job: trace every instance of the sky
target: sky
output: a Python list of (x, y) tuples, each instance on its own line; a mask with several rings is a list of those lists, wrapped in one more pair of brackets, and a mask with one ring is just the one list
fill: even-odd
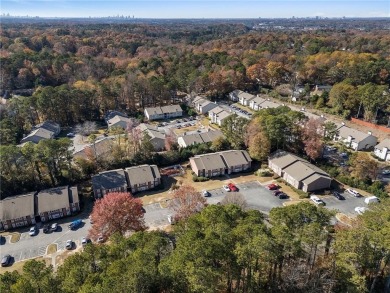
[(381, 1), (371, 0), (277, 0), (269, 1), (261, 0), (244, 0), (240, 1), (234, 0), (177, 0), (173, 1), (153, 0), (136, 1), (132, 0), (49, 0), (0, 0), (0, 12), (16, 16), (62, 17), (98, 17), (122, 15), (138, 18), (260, 18), (277, 18), (304, 17), (313, 17), (317, 16), (324, 17), (390, 17), (390, 0)]

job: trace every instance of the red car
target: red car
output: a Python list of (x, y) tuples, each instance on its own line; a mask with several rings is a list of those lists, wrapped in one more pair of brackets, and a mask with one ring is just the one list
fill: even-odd
[(270, 190), (275, 190), (279, 188), (279, 186), (275, 184), (271, 184), (267, 186), (267, 189)]
[(229, 183), (228, 185), (229, 189), (233, 192), (237, 192), (238, 190), (238, 189), (233, 183)]

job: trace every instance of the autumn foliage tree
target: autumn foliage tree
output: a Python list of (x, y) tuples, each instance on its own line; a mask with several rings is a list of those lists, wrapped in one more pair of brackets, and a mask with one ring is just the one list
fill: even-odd
[(173, 198), (170, 202), (170, 207), (174, 210), (175, 214), (175, 220), (186, 219), (188, 218), (193, 214), (202, 210), (206, 205), (206, 200), (195, 188), (191, 186), (184, 185), (177, 189), (173, 193)]
[(321, 156), (323, 148), (323, 142), (322, 137), (323, 129), (323, 125), (321, 121), (317, 119), (310, 118), (305, 124), (303, 128), (303, 137), (304, 149), (306, 153), (310, 159), (315, 160)]
[(353, 154), (350, 160), (352, 175), (353, 175), (362, 180), (364, 180), (368, 178), (372, 180), (375, 180), (377, 176), (379, 167), (378, 162), (370, 158), (370, 156), (366, 153), (362, 153), (358, 152)]
[(145, 229), (144, 216), (141, 199), (135, 199), (130, 193), (120, 192), (107, 193), (103, 198), (96, 200), (91, 216), (93, 223), (92, 227), (89, 231), (89, 237), (96, 239), (101, 233), (104, 238), (107, 238), (116, 233), (123, 235), (128, 231), (140, 231)]

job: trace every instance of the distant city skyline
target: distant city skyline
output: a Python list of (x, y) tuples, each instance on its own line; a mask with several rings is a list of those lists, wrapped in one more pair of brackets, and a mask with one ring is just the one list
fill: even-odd
[(390, 17), (390, 1), (344, 0), (310, 0), (305, 1), (283, 0), (265, 1), (261, 0), (227, 1), (217, 0), (211, 1), (201, 0), (193, 1), (187, 0), (165, 1), (161, 0), (127, 1), (71, 0), (1, 0), (1, 13), (15, 16), (64, 17), (92, 17), (127, 16), (138, 18), (260, 18), (278, 18), (307, 17)]

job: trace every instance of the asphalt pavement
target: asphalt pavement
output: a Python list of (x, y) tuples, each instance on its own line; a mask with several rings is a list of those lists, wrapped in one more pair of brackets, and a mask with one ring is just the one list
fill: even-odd
[[(68, 239), (73, 240), (77, 246), (81, 245), (81, 239), (87, 235), (91, 225), (88, 218), (89, 214), (89, 210), (85, 210), (76, 217), (68, 218), (58, 219), (59, 227), (58, 231), (47, 234), (43, 234), (41, 224), (38, 234), (32, 237), (28, 233), (29, 227), (22, 228), (20, 239), (17, 243), (10, 243), (10, 236), (6, 236), (6, 242), (0, 246), (1, 255), (9, 254), (14, 257), (15, 262), (42, 256), (46, 254), (47, 247), (51, 244), (57, 244), (57, 251), (61, 251), (65, 249), (65, 244)], [(283, 206), (283, 203), (291, 199), (280, 199), (262, 185), (257, 181), (252, 181), (235, 185), (239, 188), (239, 192), (228, 192), (220, 188), (207, 191), (212, 195), (206, 198), (208, 204), (219, 204), (228, 193), (237, 194), (242, 194), (248, 204), (248, 208), (258, 210), (266, 214), (268, 214), (272, 208)], [(148, 227), (154, 229), (163, 227), (169, 225), (168, 218), (169, 215), (174, 215), (174, 211), (169, 208), (169, 202), (151, 204), (144, 206), (145, 212), (145, 222)], [(348, 193), (344, 193), (345, 200), (338, 200), (333, 195), (319, 196), (325, 203), (325, 208), (333, 210), (337, 210), (347, 215), (356, 215), (355, 208), (359, 206), (364, 207), (369, 207), (364, 202), (364, 197), (357, 198)], [(83, 225), (76, 230), (69, 230), (68, 226), (75, 218), (79, 218), (83, 220)], [(234, 183), (233, 179), (229, 180)]]

